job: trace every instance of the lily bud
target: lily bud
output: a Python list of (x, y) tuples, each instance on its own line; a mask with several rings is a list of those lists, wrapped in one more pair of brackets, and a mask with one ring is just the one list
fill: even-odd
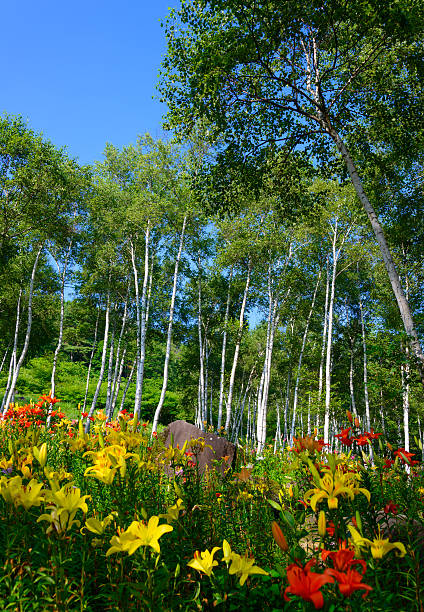
[(358, 510), (357, 510), (355, 514), (356, 522), (359, 531), (362, 535), (362, 522), (361, 517)]
[(324, 538), (326, 534), (326, 518), (325, 513), (322, 509), (319, 514), (318, 523), (318, 532), (321, 537)]
[(47, 444), (43, 443), (40, 448), (34, 447), (33, 450), (33, 454), (41, 466), (42, 467), (46, 466), (47, 458)]
[(354, 421), (355, 427), (359, 427), (360, 425), (359, 418), (357, 417), (355, 417)]
[(288, 544), (286, 539), (280, 527), (276, 521), (273, 521), (271, 525), (272, 529), (272, 533), (275, 541), (282, 551), (286, 552), (289, 549)]
[(354, 422), (353, 421), (353, 418), (352, 413), (348, 410), (347, 409), (346, 414), (347, 418), (350, 423)]

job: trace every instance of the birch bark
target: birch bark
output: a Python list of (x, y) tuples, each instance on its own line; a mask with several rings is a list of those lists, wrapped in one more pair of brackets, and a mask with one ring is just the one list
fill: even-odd
[(177, 288), (178, 272), (183, 248), (186, 224), (187, 222), (187, 214), (184, 218), (180, 236), (179, 247), (175, 263), (173, 280), (173, 284), (169, 314), (168, 330), (163, 375), (163, 382), (159, 401), (155, 411), (152, 428), (152, 433), (156, 432), (161, 411), (164, 403), (168, 382), (168, 376), (170, 356), (171, 350), (173, 321), (176, 295)]
[(27, 353), (28, 349), (32, 325), (32, 305), (34, 289), (35, 276), (40, 256), (44, 246), (44, 242), (38, 248), (32, 270), (29, 288), (27, 324), (26, 334), (22, 351), (14, 369), (9, 389), (5, 395), (2, 417), (4, 417), (14, 394), (19, 373)]
[(244, 291), (239, 320), (239, 326), (233, 360), (232, 368), (230, 377), (228, 397), (226, 407), (226, 416), (225, 429), (228, 435), (231, 419), (231, 409), (235, 377), (237, 365), (243, 330), (245, 307), (246, 309), (247, 297), (250, 285), (252, 266), (252, 260), (249, 258), (246, 282)]

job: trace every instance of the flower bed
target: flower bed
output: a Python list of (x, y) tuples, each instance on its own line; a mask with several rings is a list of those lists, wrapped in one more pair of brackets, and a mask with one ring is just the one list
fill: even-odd
[(89, 435), (84, 432), (85, 419), (69, 421), (55, 408), (56, 398), (42, 396), (37, 404), (11, 408), (0, 426), (0, 553), (1, 557), (0, 594), (4, 609), (35, 610), (315, 610), (422, 610), (422, 562), (424, 477), (414, 454), (389, 446), (378, 433), (361, 431), (358, 423), (351, 423), (338, 436), (347, 453), (329, 453), (323, 442), (310, 435), (296, 440), (293, 448), (275, 456), (270, 449), (262, 461), (247, 468), (253, 457), (247, 448), (239, 451), (239, 465), (224, 477), (214, 470), (201, 476), (195, 467), (204, 442), (200, 439), (180, 449), (165, 448), (160, 439), (150, 438), (149, 427), (125, 411), (109, 424), (100, 410), (95, 416)]

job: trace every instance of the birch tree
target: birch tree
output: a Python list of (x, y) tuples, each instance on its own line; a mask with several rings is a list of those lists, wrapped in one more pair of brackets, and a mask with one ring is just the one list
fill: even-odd
[[(369, 189), (366, 184), (366, 166), (371, 150), (374, 161), (377, 150), (391, 154), (398, 164), (407, 163), (422, 147), (422, 112), (423, 91), (416, 59), (422, 44), (423, 13), (418, 1), (403, 5), (401, 18), (393, 5), (370, 2), (289, 2), (277, 7), (271, 0), (223, 0), (199, 0), (195, 3), (183, 2), (179, 10), (172, 10), (165, 24), (168, 43), (168, 53), (163, 63), (161, 93), (169, 108), (168, 124), (181, 130), (190, 130), (193, 122), (205, 116), (211, 124), (216, 136), (228, 143), (217, 159), (223, 165), (230, 168), (241, 147), (245, 155), (256, 154), (262, 146), (309, 149), (318, 159), (328, 160), (336, 149), (366, 214), (378, 245), (412, 351), (424, 373), (424, 357), (410, 305), (407, 299)], [(409, 144), (405, 147), (399, 135), (399, 129)], [(396, 122), (397, 130), (392, 129), (392, 120)], [(400, 114), (402, 122), (395, 120)]]

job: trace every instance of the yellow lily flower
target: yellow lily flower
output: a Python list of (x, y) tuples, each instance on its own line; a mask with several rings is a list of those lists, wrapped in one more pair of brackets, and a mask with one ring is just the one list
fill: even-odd
[(355, 546), (355, 550), (359, 550), (362, 548), (369, 548), (374, 559), (381, 559), (384, 555), (392, 550), (398, 550), (397, 555), (401, 557), (406, 556), (406, 550), (404, 545), (400, 542), (391, 543), (388, 538), (386, 539), (382, 538), (379, 526), (379, 530), (378, 537), (374, 538), (372, 541), (366, 538), (363, 538), (355, 528), (349, 525), (348, 527), (352, 537), (351, 543)]
[(97, 479), (106, 484), (110, 485), (112, 484), (117, 471), (117, 469), (106, 466), (95, 465), (86, 469), (84, 473), (84, 477), (92, 477)]
[(80, 521), (74, 519), (75, 513), (71, 515), (66, 509), (62, 508), (51, 507), (51, 511), (50, 514), (45, 513), (45, 514), (40, 515), (36, 522), (47, 521), (51, 524), (46, 531), (47, 534), (51, 533), (54, 529), (60, 534), (65, 532), (72, 528), (74, 524), (78, 527), (80, 526)]
[(259, 567), (254, 565), (255, 558), (248, 558), (246, 553), (242, 556), (238, 554), (233, 552), (232, 555), (231, 565), (229, 569), (229, 574), (231, 575), (236, 574), (240, 579), (240, 585), (243, 586), (248, 577), (253, 574), (268, 575), (268, 572)]
[(217, 551), (220, 550), (220, 547), (214, 547), (210, 553), (208, 549), (202, 552), (197, 551), (194, 553), (194, 557), (187, 565), (200, 572), (204, 573), (210, 577), (213, 571), (213, 568), (218, 565), (218, 561), (214, 560), (214, 556)]
[(347, 495), (350, 499), (354, 499), (354, 493), (349, 483), (348, 476), (337, 471), (334, 476), (330, 473), (326, 473), (323, 477), (319, 479), (319, 486), (308, 491), (306, 493), (304, 497), (305, 502), (310, 504), (313, 510), (316, 511), (316, 505), (324, 499), (327, 499), (328, 509), (334, 509), (338, 507), (338, 495)]
[(40, 447), (41, 448), (35, 447), (33, 447), (33, 454), (35, 458), (43, 468), (46, 465), (47, 461), (47, 445), (45, 441)]
[(164, 518), (169, 523), (178, 520), (180, 511), (184, 510), (185, 509), (184, 504), (182, 499), (178, 499), (174, 505), (168, 508), (167, 513), (165, 514), (161, 514), (160, 513), (159, 518)]
[(147, 525), (141, 521), (133, 521), (126, 531), (119, 536), (114, 536), (111, 540), (112, 547), (107, 551), (106, 556), (118, 552), (124, 551), (131, 555), (141, 546), (150, 546), (155, 552), (160, 553), (159, 539), (166, 533), (172, 531), (173, 527), (169, 525), (159, 525), (159, 516), (152, 516), (149, 520)]
[(117, 513), (113, 512), (105, 517), (105, 519), (101, 521), (95, 517), (91, 517), (86, 520), (84, 527), (80, 530), (83, 535), (87, 529), (90, 531), (98, 535), (103, 535), (109, 525), (114, 519)]
[(18, 475), (10, 479), (2, 478), (0, 482), (0, 493), (6, 502), (6, 503), (10, 503), (17, 507), (22, 505), (27, 510), (34, 506), (39, 506), (44, 499), (44, 495), (43, 484), (34, 479), (32, 479), (27, 485), (23, 485), (21, 476)]

